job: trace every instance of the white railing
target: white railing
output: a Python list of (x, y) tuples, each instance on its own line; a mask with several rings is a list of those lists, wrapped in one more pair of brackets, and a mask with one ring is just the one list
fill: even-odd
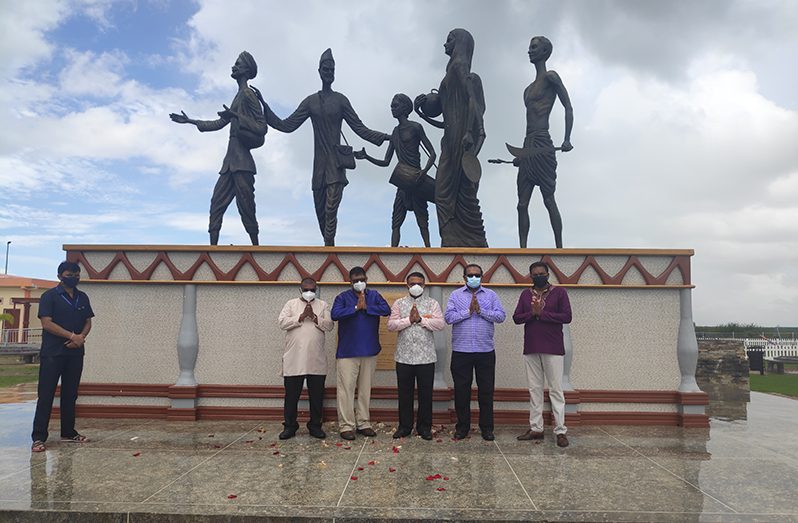
[(42, 328), (35, 329), (31, 328), (25, 329), (13, 329), (5, 328), (0, 333), (0, 345), (8, 346), (9, 345), (33, 345), (40, 346), (42, 339)]
[(798, 357), (798, 340), (784, 339), (744, 339), (744, 344), (746, 351), (753, 350), (762, 351), (764, 358), (773, 358), (779, 356), (793, 356)]

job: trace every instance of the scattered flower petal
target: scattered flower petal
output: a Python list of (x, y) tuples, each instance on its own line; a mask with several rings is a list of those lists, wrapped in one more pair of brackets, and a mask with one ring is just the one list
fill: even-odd
[(436, 440), (437, 443), (441, 443), (443, 440), (439, 438), (437, 439)]
[(277, 444), (276, 443), (272, 443), (268, 446), (272, 447), (276, 447)]
[(449, 479), (449, 477), (444, 477), (442, 478), (444, 481), (448, 481)]
[(222, 448), (222, 445), (218, 444), (213, 444), (212, 447), (217, 449)]
[(233, 494), (229, 494), (227, 497), (227, 498), (233, 500), (231, 499), (236, 499), (237, 497), (237, 495)]
[(254, 443), (254, 440), (248, 440), (244, 442), (246, 444), (250, 444)]
[(359, 471), (363, 471), (365, 469), (362, 467), (357, 467), (358, 472)]
[(275, 455), (279, 455), (280, 453), (280, 451), (278, 450), (276, 450), (271, 454)]
[(356, 476), (350, 476), (350, 480), (355, 481), (359, 478)]
[(345, 450), (350, 450), (352, 447), (348, 445), (343, 447)]
[(390, 467), (388, 468), (389, 472), (395, 472), (396, 470), (396, 468), (392, 467)]
[(141, 452), (136, 452), (132, 454), (134, 458), (135, 457), (139, 457), (141, 454)]
[(337, 442), (335, 445), (338, 447), (340, 447), (344, 445), (340, 442)]
[(437, 490), (435, 491), (441, 492), (447, 490), (443, 487), (439, 487), (435, 489)]
[(394, 446), (392, 449), (392, 450), (394, 454), (398, 454), (399, 452), (399, 448), (401, 447)]
[(372, 466), (376, 464), (376, 461), (374, 460), (370, 460), (368, 463), (368, 465), (372, 465)]

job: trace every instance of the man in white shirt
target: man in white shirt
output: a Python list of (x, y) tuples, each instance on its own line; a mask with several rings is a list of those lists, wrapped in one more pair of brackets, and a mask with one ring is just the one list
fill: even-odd
[(325, 348), (325, 333), (333, 329), (333, 325), (328, 304), (316, 298), (317, 284), (312, 278), (304, 278), (301, 283), (301, 297), (289, 300), (282, 309), (278, 319), (279, 327), (286, 331), (282, 370), (285, 388), (284, 417), (284, 429), (279, 435), (279, 439), (284, 440), (294, 437), (299, 427), (297, 420), (297, 408), (304, 381), (307, 381), (310, 411), (310, 419), (307, 425), (310, 435), (316, 438), (325, 438), (326, 434), (322, 429), (322, 416), (327, 363)]
[(416, 433), (426, 440), (432, 440), (432, 397), (436, 357), (433, 332), (442, 330), (446, 326), (440, 305), (436, 300), (424, 294), (425, 276), (417, 271), (407, 276), (408, 296), (399, 299), (393, 304), (387, 326), (388, 330), (398, 332), (395, 356), (399, 406), (399, 427), (393, 435), (394, 438), (407, 437), (412, 431), (414, 414), (413, 410), (414, 384), (418, 385), (418, 414), (416, 424)]

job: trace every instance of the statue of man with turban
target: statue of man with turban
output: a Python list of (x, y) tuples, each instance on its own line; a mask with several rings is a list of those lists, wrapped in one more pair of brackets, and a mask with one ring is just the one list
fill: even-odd
[(314, 156), (312, 182), (315, 208), (320, 230), (326, 246), (334, 246), (337, 227), (337, 212), (342, 199), (344, 188), (348, 183), (340, 152), (343, 120), (361, 138), (376, 145), (380, 145), (391, 137), (387, 134), (369, 129), (363, 124), (345, 95), (332, 90), (331, 86), (335, 76), (335, 64), (331, 49), (327, 49), (321, 56), (318, 71), (323, 84), (321, 90), (305, 98), (291, 115), (284, 119), (280, 118), (265, 105), (265, 114), (268, 125), (282, 132), (289, 133), (295, 131), (310, 117), (314, 133)]
[(257, 76), (257, 65), (250, 52), (242, 51), (232, 68), (231, 77), (237, 81), (239, 89), (229, 108), (223, 105), (224, 110), (218, 112), (219, 119), (208, 121), (190, 119), (182, 110), (180, 114), (173, 113), (169, 115), (173, 122), (194, 124), (201, 132), (220, 130), (231, 123), (228, 147), (211, 200), (209, 227), (211, 245), (217, 245), (224, 213), (234, 198), (244, 226), (251, 239), (253, 245), (258, 245), (258, 228), (254, 195), (254, 187), (256, 168), (250, 149), (262, 146), (267, 129), (267, 125), (260, 101), (254, 91), (248, 86), (247, 81)]

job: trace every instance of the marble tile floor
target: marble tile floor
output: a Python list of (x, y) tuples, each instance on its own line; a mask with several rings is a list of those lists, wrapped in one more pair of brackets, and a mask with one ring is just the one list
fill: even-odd
[[(93, 441), (82, 445), (51, 441), (47, 453), (31, 454), (29, 433), (34, 404), (30, 402), (0, 405), (0, 522), (97, 522), (402, 521), (464, 521), (785, 522), (798, 520), (798, 400), (752, 392), (747, 421), (713, 421), (709, 430), (668, 427), (607, 426), (574, 427), (568, 432), (573, 445), (559, 450), (548, 430), (544, 443), (520, 442), (515, 439), (526, 427), (499, 426), (494, 443), (483, 441), (476, 429), (468, 440), (452, 441), (452, 426), (442, 427), (430, 442), (415, 437), (392, 440), (393, 424), (378, 425), (378, 436), (349, 442), (338, 439), (334, 422), (325, 424), (328, 440), (311, 439), (302, 427), (297, 438), (279, 442), (280, 423), (245, 421), (172, 422), (145, 420), (78, 419), (78, 429)], [(56, 419), (50, 430), (58, 436)]]

